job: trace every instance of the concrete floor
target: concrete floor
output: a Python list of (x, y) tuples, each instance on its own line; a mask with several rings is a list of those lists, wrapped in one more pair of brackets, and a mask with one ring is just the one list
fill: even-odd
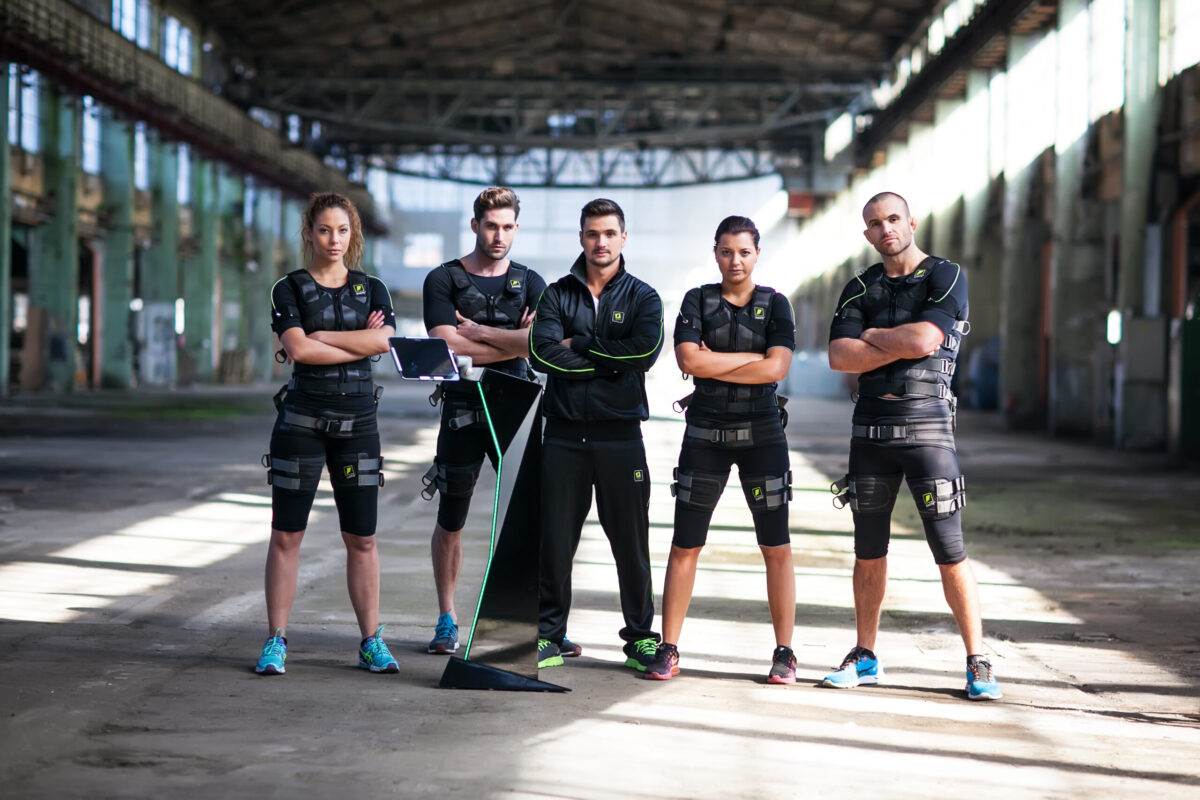
[[(959, 447), (971, 496), (965, 515), (968, 546), (981, 586), (987, 642), (1006, 696), (1000, 703), (968, 703), (963, 692), (963, 653), (910, 501), (900, 498), (890, 559), (891, 580), (878, 652), (888, 672), (886, 685), (839, 692), (815, 685), (853, 644), (850, 512), (833, 510), (825, 487), (844, 472), (850, 403), (793, 398), (789, 429), (796, 495), (791, 511), (797, 582), (798, 685), (778, 688), (763, 681), (772, 648), (760, 555), (735, 480), (718, 508), (681, 643), (683, 673), (666, 684), (640, 680), (621, 664), (615, 573), (602, 531), (590, 520), (576, 562), (571, 635), (585, 655), (542, 676), (574, 690), (564, 695), (436, 690), (445, 660), (423, 653), (436, 613), (427, 555), (435, 508), (417, 496), (437, 430), (422, 388), (392, 382), (382, 404), (387, 480), (381, 499), (384, 621), (400, 675), (371, 675), (355, 668), (357, 633), (344, 585), (344, 560), (329, 492), (321, 491), (302, 558), (302, 584), (292, 618), (287, 676), (264, 680), (251, 669), (266, 632), (261, 585), (270, 500), (258, 458), (266, 448), (271, 418), (268, 389), (101, 395), (72, 399), (18, 398), (0, 406), (0, 796), (17, 798), (456, 796), (498, 798), (1034, 797), (1196, 797), (1200, 780), (1200, 589), (1200, 473), (1165, 469), (1161, 455), (1134, 455), (1001, 430), (990, 415), (962, 414)], [(658, 591), (671, 535), (670, 481), (683, 426), (672, 414), (645, 426), (652, 481), (652, 554)], [(460, 616), (469, 617), (481, 578), (492, 477), (486, 467), (468, 527), (472, 533), (459, 594)], [(684, 391), (664, 364), (654, 372), (653, 407), (663, 410)]]

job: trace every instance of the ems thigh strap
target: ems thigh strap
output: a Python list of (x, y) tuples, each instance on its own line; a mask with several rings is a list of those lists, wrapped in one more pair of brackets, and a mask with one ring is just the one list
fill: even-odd
[(267, 484), (294, 491), (315, 491), (319, 483), (321, 473), (325, 459), (321, 456), (299, 456), (292, 458), (273, 457), (269, 454), (263, 454), (261, 464), (268, 469)]
[(763, 475), (748, 475), (741, 478), (742, 488), (751, 511), (772, 510), (785, 505), (792, 499), (791, 474), (790, 470), (781, 476)]
[(940, 520), (948, 517), (966, 505), (965, 477), (961, 475), (953, 479), (941, 478), (928, 478), (909, 481), (910, 489), (915, 499), (919, 515), (924, 519)]
[(723, 475), (714, 473), (694, 472), (689, 469), (676, 468), (673, 472), (675, 481), (671, 486), (671, 493), (678, 501), (698, 509), (711, 510), (715, 508), (724, 489), (728, 478), (728, 474)]
[(899, 472), (892, 475), (858, 475), (848, 474), (831, 485), (831, 491), (834, 495), (832, 502), (835, 507), (839, 509), (849, 505), (852, 511), (858, 513), (877, 513), (889, 511), (898, 492), (902, 476)]

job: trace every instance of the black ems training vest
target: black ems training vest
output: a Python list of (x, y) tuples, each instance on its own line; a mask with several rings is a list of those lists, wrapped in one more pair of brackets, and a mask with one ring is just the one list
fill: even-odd
[[(526, 308), (527, 268), (511, 261), (505, 279), (504, 290), (496, 297), (490, 296), (477, 288), (460, 262), (456, 260), (441, 265), (447, 272), (453, 283), (452, 301), (455, 308), (463, 317), (476, 323), (506, 330), (514, 330), (520, 327), (522, 312)], [(528, 363), (523, 359), (514, 359), (486, 365), (491, 368), (521, 377), (529, 377)], [(449, 383), (447, 390), (456, 391), (460, 388)]]
[[(714, 352), (748, 352), (765, 354), (767, 349), (767, 336), (771, 320), (771, 300), (775, 292), (772, 288), (756, 286), (749, 304), (734, 312), (722, 300), (720, 283), (700, 286), (700, 308), (701, 338), (705, 345)], [(690, 404), (696, 407), (718, 411), (728, 411), (730, 402), (760, 401), (763, 409), (775, 406), (776, 383), (756, 385), (735, 384), (711, 378), (694, 378), (695, 391)], [(759, 402), (754, 402), (754, 410), (759, 410)]]
[(510, 330), (519, 328), (523, 310), (526, 306), (526, 268), (511, 262), (506, 278), (504, 291), (497, 297), (492, 297), (480, 291), (470, 280), (467, 272), (460, 262), (455, 261), (443, 264), (453, 282), (455, 289), (452, 299), (455, 308), (466, 318), (478, 324)]
[[(953, 402), (950, 386), (962, 337), (967, 331), (968, 307), (956, 309), (956, 322), (950, 333), (943, 337), (941, 345), (934, 355), (923, 358), (898, 360), (859, 376), (859, 396), (876, 397), (891, 394), (901, 397), (941, 397)], [(930, 297), (928, 278), (936, 266), (948, 264), (958, 271), (958, 265), (943, 259), (934, 259), (929, 265), (923, 264), (908, 276), (896, 282), (887, 280), (881, 263), (872, 266), (859, 276), (864, 288), (861, 304), (864, 327), (891, 328), (915, 321), (917, 314)], [(838, 312), (844, 318), (853, 319), (859, 313), (848, 306)]]
[[(369, 277), (363, 272), (350, 270), (346, 286), (333, 292), (322, 290), (306, 269), (299, 269), (287, 274), (297, 290), (301, 323), (306, 334), (316, 331), (352, 331), (365, 329), (370, 309), (370, 292)], [(293, 372), (293, 385), (300, 390), (327, 393), (370, 393), (371, 386), (364, 387), (361, 382), (372, 382), (372, 372), (369, 358), (365, 357), (357, 361), (332, 365), (311, 365), (295, 362)]]

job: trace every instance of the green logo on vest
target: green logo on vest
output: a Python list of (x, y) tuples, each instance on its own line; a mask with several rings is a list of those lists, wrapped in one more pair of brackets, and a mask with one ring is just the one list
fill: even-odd
[(754, 307), (754, 315), (755, 319), (763, 319), (765, 316), (765, 308), (761, 307)]
[(932, 493), (925, 493), (922, 498), (925, 505), (928, 506), (933, 505), (934, 499)]
[(357, 283), (352, 286), (354, 292), (357, 294), (362, 294), (366, 291), (362, 283)]
[(520, 289), (521, 285), (521, 281), (518, 279), (510, 279), (509, 283), (510, 287), (515, 290)]
[(757, 500), (762, 498), (763, 494), (763, 489), (760, 487), (753, 487), (752, 492), (753, 498)]
[(343, 474), (345, 478), (350, 478), (354, 477), (355, 473), (355, 467), (352, 465), (345, 465), (343, 468)]
[(644, 478), (644, 473), (642, 469), (634, 470), (633, 477), (635, 482), (643, 482)]
[(917, 270), (914, 275), (914, 276), (918, 278), (923, 276), (925, 273), (925, 269), (921, 269)]
[(615, 311), (612, 316), (612, 321), (618, 323), (623, 322), (624, 316), (623, 311)]

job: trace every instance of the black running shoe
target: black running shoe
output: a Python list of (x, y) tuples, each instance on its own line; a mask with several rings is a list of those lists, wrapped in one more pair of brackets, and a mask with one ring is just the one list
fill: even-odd
[(675, 644), (660, 643), (657, 647), (654, 660), (646, 667), (644, 677), (648, 679), (659, 680), (667, 680), (679, 674), (679, 653)]
[(773, 662), (767, 678), (768, 683), (777, 684), (794, 684), (796, 679), (796, 659), (792, 650), (788, 647), (780, 645), (775, 648), (772, 658)]

